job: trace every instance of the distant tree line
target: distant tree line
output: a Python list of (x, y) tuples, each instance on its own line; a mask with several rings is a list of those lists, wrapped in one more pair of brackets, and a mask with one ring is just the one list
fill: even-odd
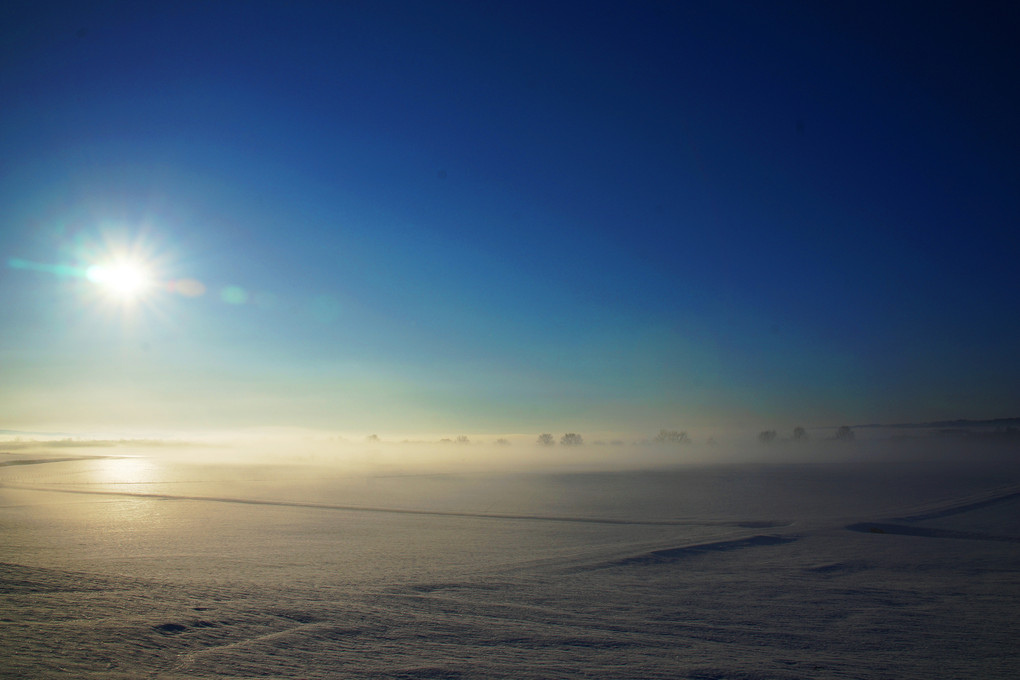
[[(562, 446), (580, 446), (584, 443), (583, 438), (580, 434), (574, 433), (565, 433), (560, 439), (559, 444)], [(556, 442), (552, 434), (548, 433), (544, 433), (539, 435), (536, 441), (541, 446), (554, 446)]]
[[(693, 440), (685, 430), (661, 429), (654, 437), (631, 442), (640, 445), (685, 445), (692, 444)], [(536, 444), (545, 447), (553, 447), (557, 445), (565, 447), (576, 447), (585, 445), (585, 441), (580, 433), (569, 432), (560, 436), (558, 441), (552, 433), (541, 433), (536, 440)], [(758, 433), (757, 438), (762, 445), (770, 445), (778, 441), (800, 443), (810, 441), (805, 427), (795, 426), (789, 438), (781, 439), (776, 429), (767, 429)], [(856, 439), (852, 427), (844, 425), (838, 428), (832, 437), (835, 441), (852, 442)], [(457, 444), (466, 445), (472, 443), (466, 435), (460, 435), (454, 438), (443, 438), (438, 441), (442, 444)], [(995, 434), (998, 438), (1013, 439), (1020, 437), (1020, 431), (1015, 428), (1008, 428)], [(494, 440), (494, 444), (500, 446), (509, 446), (512, 442), (503, 436)], [(372, 434), (365, 438), (366, 443), (382, 443), (378, 435)], [(944, 430), (940, 433), (947, 436), (958, 435), (959, 431)], [(621, 446), (626, 442), (621, 440), (611, 440), (609, 444)], [(710, 445), (715, 444), (715, 439), (710, 436), (705, 442)], [(607, 441), (599, 440), (593, 444), (606, 445)]]
[[(855, 440), (855, 435), (851, 427), (847, 426), (840, 426), (834, 434), (834, 440), (840, 441), (851, 442)], [(768, 445), (778, 440), (778, 432), (773, 429), (761, 431), (758, 435), (758, 441), (762, 444)], [(800, 443), (808, 441), (808, 436), (804, 427), (798, 426), (793, 429), (791, 440), (785, 440)]]
[(665, 444), (686, 444), (692, 442), (686, 431), (669, 430), (663, 429), (654, 438), (654, 443)]

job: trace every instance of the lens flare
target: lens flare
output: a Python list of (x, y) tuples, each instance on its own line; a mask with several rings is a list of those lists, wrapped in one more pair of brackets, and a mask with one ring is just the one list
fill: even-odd
[(172, 292), (175, 292), (182, 296), (191, 298), (203, 296), (206, 291), (206, 286), (201, 282), (195, 279), (186, 278), (168, 282), (167, 289)]
[(228, 286), (221, 291), (220, 296), (223, 301), (229, 304), (240, 305), (244, 304), (248, 301), (249, 295), (246, 290), (238, 286)]

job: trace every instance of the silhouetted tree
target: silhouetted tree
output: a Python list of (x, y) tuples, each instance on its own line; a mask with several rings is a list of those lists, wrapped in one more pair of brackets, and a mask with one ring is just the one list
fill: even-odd
[(777, 432), (774, 430), (766, 430), (759, 433), (758, 438), (759, 442), (763, 444), (771, 444), (775, 440), (777, 436)]
[(841, 441), (855, 441), (855, 434), (849, 426), (842, 426), (838, 428), (835, 434), (835, 439)]
[(463, 435), (461, 435), (456, 437), (456, 443), (461, 444), (469, 444), (470, 442), (468, 437)]
[(690, 443), (690, 439), (688, 435), (685, 431), (668, 430), (662, 429), (653, 440), (657, 443), (664, 444), (669, 444)]
[(544, 433), (537, 438), (537, 444), (544, 446), (553, 446), (555, 443), (555, 441), (552, 434)]
[(580, 434), (572, 433), (567, 433), (562, 436), (560, 440), (560, 445), (565, 446), (579, 446), (583, 444), (583, 439)]
[(806, 430), (802, 427), (799, 426), (794, 428), (793, 433), (793, 440), (798, 442), (807, 441), (807, 435)]
[(380, 442), (380, 438), (376, 434), (372, 434), (366, 437), (366, 442), (371, 443), (376, 443)]

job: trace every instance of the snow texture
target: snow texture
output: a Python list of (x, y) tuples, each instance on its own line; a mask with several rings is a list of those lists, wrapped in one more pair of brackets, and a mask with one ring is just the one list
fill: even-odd
[(687, 678), (692, 680), (830, 678), (1016, 678), (1020, 673), (1017, 603), (1020, 590), (1020, 466), (1013, 464), (728, 465), (598, 474), (343, 476), (326, 470), (260, 466), (179, 465), (165, 460), (109, 459), (23, 458), (5, 454), (0, 480), (0, 677), (15, 679), (66, 678)]

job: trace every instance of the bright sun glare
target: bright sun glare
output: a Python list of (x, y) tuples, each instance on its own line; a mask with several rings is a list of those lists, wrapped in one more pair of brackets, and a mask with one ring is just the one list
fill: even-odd
[(88, 269), (86, 275), (89, 280), (101, 286), (108, 295), (123, 302), (130, 302), (138, 299), (152, 286), (151, 276), (143, 264), (136, 262), (116, 262), (111, 264), (95, 265)]

